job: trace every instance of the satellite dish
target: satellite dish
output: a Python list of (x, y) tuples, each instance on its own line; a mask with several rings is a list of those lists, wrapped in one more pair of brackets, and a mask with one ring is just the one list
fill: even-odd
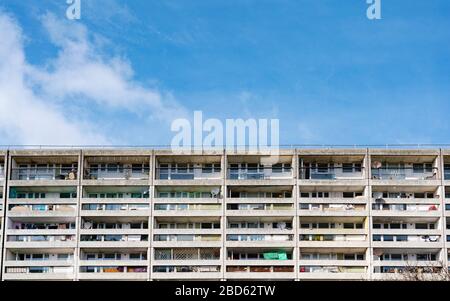
[(382, 167), (382, 163), (379, 161), (375, 161), (372, 163), (372, 167), (375, 168), (381, 168)]
[(211, 190), (211, 193), (213, 197), (219, 196), (218, 195), (220, 192), (220, 188), (215, 188)]

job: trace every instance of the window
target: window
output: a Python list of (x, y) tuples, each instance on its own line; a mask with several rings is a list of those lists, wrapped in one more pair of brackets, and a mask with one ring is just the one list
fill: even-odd
[(406, 241), (408, 240), (406, 235), (399, 235), (396, 237), (396, 241)]
[(422, 164), (413, 164), (413, 172), (416, 173), (423, 173), (424, 171), (424, 165)]
[(202, 167), (202, 173), (208, 174), (213, 172), (213, 164), (204, 164)]
[(384, 241), (394, 241), (394, 236), (392, 235), (384, 235), (383, 240)]
[(283, 170), (283, 164), (281, 163), (276, 164), (272, 165), (272, 172), (275, 173), (281, 173)]
[(343, 198), (354, 198), (354, 192), (343, 192)]
[(381, 235), (373, 235), (373, 241), (381, 241)]
[(428, 229), (428, 225), (425, 223), (416, 223), (415, 225), (415, 229)]
[(342, 164), (343, 168), (343, 173), (352, 173), (353, 171), (353, 164), (351, 163), (344, 163)]

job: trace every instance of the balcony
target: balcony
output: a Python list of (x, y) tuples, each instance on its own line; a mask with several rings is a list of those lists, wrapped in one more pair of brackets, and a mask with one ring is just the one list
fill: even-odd
[(69, 185), (74, 186), (78, 185), (77, 176), (78, 172), (76, 167), (41, 167), (19, 167), (11, 169), (11, 186), (22, 186), (26, 185), (41, 186)]
[(266, 266), (268, 265), (260, 266), (256, 266), (252, 265), (250, 266), (232, 265), (228, 265), (226, 268), (225, 278), (230, 279), (259, 279), (270, 280), (295, 279), (294, 266), (285, 265), (279, 266), (280, 265), (272, 266)]
[[(169, 163), (160, 163), (155, 172), (155, 184), (158, 185), (212, 185), (222, 185), (222, 171), (220, 161), (217, 157), (206, 157), (202, 159), (206, 162), (182, 163), (177, 163), (173, 162)], [(160, 158), (158, 161), (165, 160)], [(201, 161), (201, 158), (197, 159)]]
[(106, 181), (114, 181), (112, 180), (121, 181), (144, 180), (149, 180), (149, 167), (147, 166), (129, 167), (116, 166), (112, 167), (108, 167), (102, 168), (103, 167), (87, 168), (84, 169), (84, 173), (83, 180)]
[[(303, 248), (361, 248), (365, 248), (369, 247), (369, 242), (366, 234), (300, 234), (299, 246)], [(329, 231), (327, 232), (331, 233), (334, 231)], [(352, 231), (358, 231), (357, 229)]]
[(314, 202), (312, 203), (305, 203), (302, 201), (299, 205), (299, 216), (317, 216), (321, 217), (326, 216), (334, 217), (333, 216), (343, 217), (350, 216), (348, 217), (359, 216), (367, 216), (368, 212), (366, 206), (365, 201), (361, 201), (359, 202), (352, 199), (345, 200), (343, 199), (339, 200), (339, 203), (335, 202), (331, 203), (327, 203), (326, 199), (322, 199), (323, 203)]
[(221, 179), (221, 168), (219, 167), (206, 166), (200, 167), (194, 167), (186, 165), (187, 166), (174, 168), (168, 167), (160, 167), (156, 169), (156, 180), (171, 180), (175, 181), (180, 180), (200, 180)]
[(330, 181), (343, 180), (364, 180), (364, 167), (361, 166), (361, 164), (355, 166), (354, 164), (350, 164), (350, 166), (335, 166), (331, 163), (332, 164), (319, 164), (315, 167), (300, 167), (300, 180), (326, 180)]
[(153, 234), (164, 234), (168, 235), (175, 234), (187, 235), (204, 234), (210, 234), (221, 235), (223, 230), (221, 227), (221, 217), (212, 217), (196, 216), (194, 217), (155, 217), (154, 221)]
[(409, 200), (389, 199), (384, 199), (382, 200), (376, 200), (372, 205), (372, 215), (378, 217), (412, 217), (440, 217), (442, 213), (441, 211), (439, 199), (424, 199), (418, 201), (414, 199)]
[(417, 235), (399, 234), (403, 232), (398, 230), (391, 234), (373, 234), (372, 246), (375, 248), (431, 248), (442, 248), (442, 243), (441, 236), (437, 235), (429, 234)]
[(438, 180), (438, 168), (432, 167), (424, 169), (406, 168), (393, 168), (385, 167), (383, 168), (372, 168), (371, 172), (373, 180), (416, 180), (414, 181), (421, 180)]
[(392, 265), (380, 265), (382, 266), (375, 265), (374, 270), (372, 277), (375, 280), (381, 280), (422, 281), (445, 281), (447, 277), (445, 272), (442, 271), (442, 267), (432, 263), (430, 266), (424, 266), (420, 265), (416, 266), (410, 265), (411, 263), (405, 264), (404, 260), (396, 266)]
[(166, 203), (168, 204), (160, 203), (154, 203), (154, 216), (168, 216), (178, 217), (190, 216), (192, 217), (197, 216), (222, 216), (222, 205), (219, 203)]
[(4, 280), (53, 280), (73, 280), (74, 278), (73, 267), (63, 266), (26, 266), (18, 267), (20, 266), (12, 267), (6, 267), (3, 276)]
[(226, 246), (229, 247), (255, 246), (262, 247), (295, 247), (294, 234), (226, 234)]
[(272, 248), (249, 247), (247, 248), (240, 247), (238, 248), (227, 248), (227, 256), (226, 265), (231, 266), (294, 266), (295, 262), (293, 259), (293, 248), (278, 248), (280, 247)]
[[(84, 235), (80, 235), (80, 242), (79, 244), (81, 248), (147, 248), (149, 245), (148, 238), (148, 234), (144, 235), (138, 234), (108, 234), (86, 235), (82, 234)], [(103, 230), (103, 234), (108, 231)], [(139, 230), (142, 231), (149, 231), (147, 230)]]
[(153, 238), (152, 246), (156, 248), (172, 248), (181, 247), (185, 248), (202, 247), (209, 247), (213, 248), (222, 247), (222, 242), (220, 234), (155, 234)]
[(262, 216), (266, 217), (271, 216), (285, 216), (289, 217), (295, 215), (294, 204), (290, 203), (247, 203), (235, 203), (236, 201), (227, 203), (227, 216)]
[(219, 248), (158, 248), (154, 250), (154, 264), (165, 264), (192, 265), (196, 266), (209, 265), (221, 265), (221, 249)]
[(143, 155), (133, 155), (135, 154), (125, 155), (117, 154), (111, 155), (91, 155), (85, 156), (83, 164), (83, 185), (146, 185), (149, 183), (150, 175), (150, 157)]
[(368, 278), (367, 267), (365, 266), (333, 266), (325, 265), (327, 266), (315, 265), (303, 265), (299, 267), (299, 278), (302, 280), (364, 280)]
[(91, 266), (80, 266), (80, 272), (78, 276), (80, 280), (148, 280), (148, 267), (144, 265), (130, 266), (119, 266), (115, 265), (109, 266), (102, 265), (104, 266), (89, 265)]
[[(151, 215), (151, 211), (148, 199), (142, 199), (140, 200), (136, 199), (129, 203), (108, 203), (112, 200), (83, 199), (81, 207), (81, 216), (86, 217), (147, 217)], [(91, 201), (96, 203), (90, 203)]]
[[(54, 235), (50, 234), (36, 235), (28, 234), (26, 235), (8, 235), (7, 240), (5, 243), (5, 248), (15, 248), (19, 249), (32, 248), (43, 248), (41, 249), (50, 248), (75, 248), (77, 244), (75, 235)], [(73, 229), (69, 231), (74, 231)]]
[(243, 168), (241, 167), (231, 167), (234, 165), (232, 163), (227, 170), (227, 177), (229, 185), (257, 185), (267, 183), (273, 185), (293, 185), (293, 170), (291, 166), (287, 167), (266, 166), (252, 167)]
[(187, 265), (159, 265), (153, 265), (151, 277), (156, 280), (169, 280), (174, 279), (178, 280), (182, 279), (191, 280), (200, 280), (204, 279), (213, 280), (218, 280), (222, 278), (222, 274), (220, 270), (220, 265), (189, 266)]
[[(39, 199), (39, 203), (29, 204), (25, 204), (17, 202), (14, 204), (9, 205), (8, 217), (13, 218), (57, 218), (55, 217), (64, 218), (75, 218), (77, 214), (76, 210), (77, 206), (70, 203), (48, 203), (49, 204), (41, 203)], [(24, 200), (20, 200), (20, 202), (24, 202)], [(67, 200), (63, 201), (67, 202)]]

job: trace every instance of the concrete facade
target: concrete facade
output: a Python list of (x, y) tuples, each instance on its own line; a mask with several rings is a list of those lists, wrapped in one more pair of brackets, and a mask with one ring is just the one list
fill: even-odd
[(298, 149), (280, 150), (278, 161), (268, 165), (268, 152), (205, 151), (188, 154), (175, 154), (168, 150), (73, 149), (69, 150), (0, 150), (0, 215), (1, 279), (6, 280), (242, 280), (258, 279), (287, 280), (364, 280), (401, 279), (401, 272), (414, 266), (431, 278), (443, 269), (448, 270), (448, 254), (450, 230), (450, 150), (438, 149)]

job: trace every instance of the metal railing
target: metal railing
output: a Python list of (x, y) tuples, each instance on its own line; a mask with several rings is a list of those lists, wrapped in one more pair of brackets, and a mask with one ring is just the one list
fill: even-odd
[(11, 180), (24, 180), (28, 181), (37, 180), (77, 180), (77, 169), (73, 168), (49, 167), (41, 167), (31, 168), (25, 167), (23, 168), (12, 168), (11, 173)]
[[(423, 143), (399, 144), (391, 143), (383, 144), (281, 144), (274, 146), (269, 146), (269, 150), (275, 147), (281, 149), (305, 149), (309, 148), (330, 149), (349, 148), (353, 149), (358, 148), (369, 148), (400, 149), (418, 149), (441, 148), (450, 148), (450, 143), (435, 143), (431, 144)], [(50, 144), (44, 145), (32, 144), (28, 145), (7, 144), (3, 145), (0, 145), (0, 149), (8, 150), (23, 149), (68, 149), (72, 150), (89, 149), (167, 149), (171, 149), (171, 145), (167, 144), (141, 145), (108, 145), (94, 144), (78, 145)], [(213, 147), (207, 147), (200, 145), (193, 145), (188, 148), (183, 148), (183, 150), (213, 150), (217, 151), (218, 150), (253, 149), (261, 149), (261, 146), (255, 145), (236, 145)]]
[(137, 168), (129, 168), (119, 167), (114, 169), (102, 168), (84, 168), (84, 174), (83, 179), (88, 180), (144, 180), (149, 179), (149, 171), (150, 171), (149, 167)]
[(156, 170), (156, 179), (161, 180), (186, 180), (209, 179), (221, 179), (221, 168), (215, 167), (216, 168), (202, 167), (193, 167), (179, 168), (161, 167), (157, 167)]
[(312, 180), (327, 180), (350, 179), (363, 179), (363, 175), (364, 167), (354, 167), (356, 166), (350, 167), (334, 167), (331, 166), (327, 167), (300, 167), (299, 170), (300, 174), (299, 175), (299, 179)]
[(285, 167), (281, 168), (277, 167), (266, 167), (268, 166), (262, 167), (261, 166), (257, 168), (237, 168), (229, 167), (228, 170), (227, 178), (233, 180), (257, 180), (274, 179), (289, 178), (293, 178), (292, 167)]
[(379, 180), (434, 180), (438, 178), (438, 168), (435, 167), (423, 169), (417, 169), (404, 167), (402, 168), (395, 168), (384, 167), (380, 168), (372, 168), (371, 171), (372, 179)]

